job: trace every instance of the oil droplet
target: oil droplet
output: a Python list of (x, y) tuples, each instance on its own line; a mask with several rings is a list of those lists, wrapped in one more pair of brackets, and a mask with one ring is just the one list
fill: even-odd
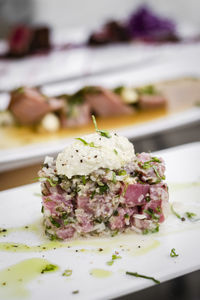
[(183, 183), (169, 183), (169, 188), (174, 189), (172, 190), (186, 189), (194, 187), (200, 187), (200, 182), (185, 182)]
[(101, 269), (95, 268), (97, 269), (92, 269), (90, 272), (91, 275), (97, 278), (106, 278), (111, 276), (112, 274), (112, 272), (107, 270)]
[[(0, 299), (5, 299), (13, 297), (20, 298), (25, 297), (29, 295), (29, 292), (26, 286), (30, 281), (34, 279), (41, 274), (42, 270), (48, 265), (49, 265), (49, 261), (44, 259), (38, 258), (32, 258), (20, 262), (5, 269), (0, 271)], [(58, 269), (57, 267), (56, 270)]]

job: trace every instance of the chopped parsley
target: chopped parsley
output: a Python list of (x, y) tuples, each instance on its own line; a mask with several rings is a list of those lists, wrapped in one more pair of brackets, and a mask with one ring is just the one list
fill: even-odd
[(161, 217), (160, 216), (155, 214), (153, 210), (154, 209), (149, 208), (146, 210), (145, 208), (144, 211), (145, 213), (152, 217), (152, 219), (157, 220)]
[(145, 202), (150, 202), (150, 196), (146, 196), (145, 200), (147, 201)]
[(191, 219), (196, 216), (196, 214), (192, 212), (186, 212), (186, 214), (187, 218)]
[(151, 85), (146, 85), (148, 86), (141, 87), (136, 89), (139, 94), (142, 94), (153, 95), (157, 94), (157, 90), (156, 90), (155, 86)]
[(113, 150), (116, 155), (118, 155), (118, 153), (116, 149)]
[(146, 229), (145, 229), (141, 232), (145, 235), (150, 233), (154, 233), (159, 232), (159, 224), (157, 224), (155, 228), (150, 230)]
[(120, 170), (118, 173), (119, 176), (122, 176), (127, 175), (127, 172), (124, 170)]
[(59, 222), (51, 216), (50, 215), (49, 219), (52, 224), (56, 227), (59, 228), (61, 226)]
[(93, 199), (96, 193), (96, 191), (94, 189), (91, 194), (90, 198)]
[(178, 218), (183, 221), (185, 220), (185, 218), (181, 217), (174, 209), (172, 204), (171, 206), (171, 210), (174, 215)]
[(81, 141), (85, 146), (88, 146), (96, 148), (98, 147), (94, 145), (94, 142), (92, 142), (88, 143), (88, 142), (81, 138), (76, 138), (76, 139)]
[(112, 238), (113, 237), (116, 236), (118, 234), (119, 230), (117, 229), (115, 230), (111, 233)]
[(106, 193), (109, 189), (109, 186), (106, 184), (102, 184), (104, 185), (99, 185), (99, 193), (102, 194)]
[(62, 274), (62, 276), (64, 276), (68, 277), (72, 275), (72, 270), (68, 269), (66, 269)]
[(54, 181), (50, 178), (46, 177), (37, 177), (33, 179), (36, 180), (44, 179), (49, 182), (52, 187), (54, 187), (59, 183)]
[(99, 130), (97, 126), (96, 120), (94, 115), (92, 115), (92, 119), (95, 127), (96, 132), (100, 134), (102, 136), (107, 138), (111, 138), (111, 136), (109, 132), (105, 130)]
[(161, 282), (153, 277), (140, 274), (139, 274), (136, 272), (128, 272), (127, 270), (126, 275), (129, 275), (142, 278), (151, 280), (157, 284), (161, 284), (159, 283)]
[(112, 260), (108, 261), (107, 264), (108, 265), (110, 266), (113, 265), (114, 261), (118, 259), (121, 259), (122, 257), (118, 255), (114, 254), (112, 256)]
[(154, 165), (152, 165), (152, 169), (153, 168), (155, 173), (159, 180), (161, 180), (161, 178), (159, 174), (156, 166)]
[(116, 174), (117, 173), (113, 172), (112, 177), (112, 182), (115, 183), (117, 182), (116, 178)]
[(78, 294), (79, 292), (79, 290), (76, 290), (72, 291), (72, 294)]
[(86, 178), (84, 174), (82, 177), (82, 182), (84, 186), (86, 183)]
[(51, 264), (47, 264), (49, 265), (46, 265), (44, 269), (42, 269), (41, 273), (44, 274), (42, 273), (54, 271), (58, 269), (58, 266)]
[(172, 248), (170, 254), (171, 257), (176, 257), (180, 255), (178, 253), (177, 255), (175, 248)]

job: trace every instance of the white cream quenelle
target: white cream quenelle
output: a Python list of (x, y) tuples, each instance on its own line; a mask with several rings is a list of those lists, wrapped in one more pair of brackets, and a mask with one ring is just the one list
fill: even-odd
[(130, 143), (126, 137), (119, 136), (116, 134), (110, 132), (110, 138), (105, 137), (98, 133), (86, 135), (78, 139), (76, 139), (74, 143), (65, 148), (63, 152), (59, 153), (56, 160), (56, 164), (57, 174), (66, 176), (70, 178), (75, 175), (87, 175), (100, 168), (107, 168), (111, 170), (119, 169), (130, 162), (134, 160), (135, 156), (134, 146)]

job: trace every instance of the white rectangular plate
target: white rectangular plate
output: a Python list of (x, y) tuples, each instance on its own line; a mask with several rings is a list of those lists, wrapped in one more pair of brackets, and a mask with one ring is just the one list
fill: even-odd
[[(5, 236), (0, 235), (0, 299), (56, 299), (79, 299), (83, 300), (98, 299), (109, 299), (123, 295), (143, 289), (154, 284), (153, 281), (126, 275), (126, 271), (135, 272), (154, 277), (162, 282), (198, 269), (200, 265), (200, 245), (199, 241), (200, 227), (200, 221), (197, 220), (200, 215), (200, 202), (199, 198), (200, 188), (200, 170), (198, 164), (200, 160), (200, 143), (194, 143), (162, 151), (157, 154), (162, 156), (166, 160), (167, 176), (167, 181), (169, 185), (170, 201), (178, 213), (182, 216), (187, 212), (192, 212), (197, 215), (193, 218), (182, 221), (170, 213), (165, 223), (160, 226), (160, 232), (154, 234), (142, 235), (137, 234), (121, 235), (110, 238), (100, 238), (79, 240), (70, 242), (44, 245), (48, 241), (43, 234), (41, 225), (41, 199), (34, 193), (39, 193), (40, 189), (38, 184), (29, 185), (6, 191), (0, 193), (0, 228), (11, 228)], [(36, 264), (31, 264), (28, 271), (21, 267), (15, 275), (15, 281), (13, 277), (12, 265), (34, 258), (46, 259), (51, 263), (59, 266), (59, 271), (42, 274), (37, 270)], [(20, 251), (20, 247), (13, 247), (11, 252), (5, 249), (5, 242), (12, 243), (21, 243), (31, 246), (27, 251)], [(112, 266), (106, 265), (116, 250), (122, 258), (114, 261)], [(61, 276), (65, 269), (71, 269), (73, 274), (69, 277)], [(2, 277), (3, 270), (10, 268), (9, 278)], [(180, 256), (171, 258), (170, 253), (173, 247)], [(101, 269), (100, 274), (96, 274), (94, 269)], [(104, 275), (101, 279), (96, 275), (102, 275), (102, 271)], [(78, 290), (77, 295), (71, 292)], [(31, 281), (31, 271), (34, 275)], [(100, 247), (104, 251), (98, 251)], [(29, 225), (28, 229), (23, 227)], [(36, 246), (43, 244), (40, 248)]]

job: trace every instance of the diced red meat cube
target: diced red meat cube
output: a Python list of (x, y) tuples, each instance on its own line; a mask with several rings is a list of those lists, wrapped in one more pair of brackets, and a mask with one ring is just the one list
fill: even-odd
[(125, 195), (125, 202), (127, 206), (132, 207), (139, 205), (144, 205), (146, 202), (145, 197), (146, 195), (149, 191), (149, 185), (147, 184), (132, 184), (128, 185)]

